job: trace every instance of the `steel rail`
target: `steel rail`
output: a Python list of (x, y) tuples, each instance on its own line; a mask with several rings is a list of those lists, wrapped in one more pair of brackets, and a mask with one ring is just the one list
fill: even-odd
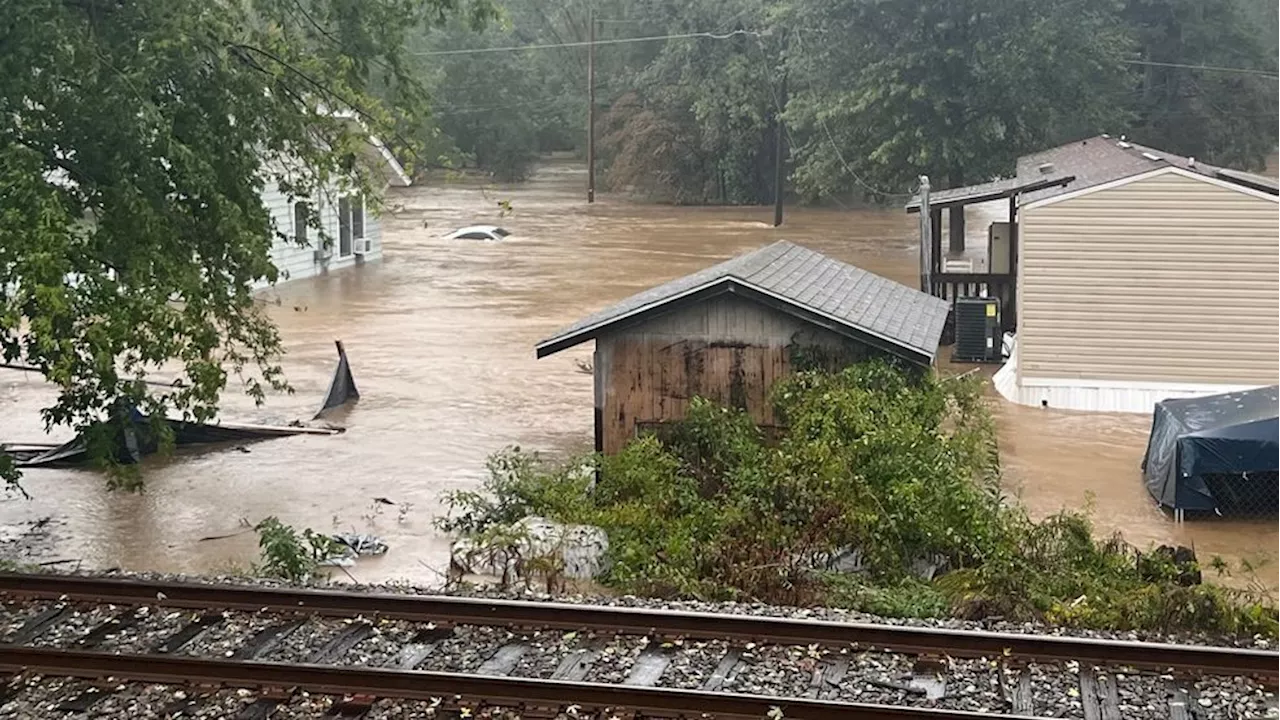
[[(790, 720), (980, 720), (991, 715), (975, 712), (729, 693), (423, 671), (203, 659), (155, 655), (129, 655), (0, 645), (0, 672), (12, 673), (27, 672), (48, 675), (186, 686), (203, 685), (269, 689), (281, 688), (318, 694), (429, 700), (461, 697), (462, 701), (489, 705), (559, 707), (576, 705), (584, 709), (624, 708), (642, 713), (759, 720), (780, 712)], [(1001, 715), (1007, 720), (1034, 720), (1026, 715)]]
[(34, 574), (0, 573), (0, 595), (128, 605), (157, 605), (183, 608), (308, 613), (338, 617), (363, 616), (442, 624), (566, 630), (591, 630), (625, 634), (744, 641), (789, 645), (855, 646), (894, 652), (969, 657), (1012, 657), (1020, 660), (1069, 661), (1266, 678), (1280, 678), (1280, 654), (1272, 650), (1203, 646), (827, 621), (743, 615), (429, 595), (360, 592)]

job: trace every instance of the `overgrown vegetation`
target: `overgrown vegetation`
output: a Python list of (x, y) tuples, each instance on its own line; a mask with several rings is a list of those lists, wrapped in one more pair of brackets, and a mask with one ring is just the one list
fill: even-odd
[(616, 456), (592, 459), (599, 476), (581, 472), (583, 457), (559, 466), (516, 448), (494, 456), (484, 492), (452, 493), (442, 529), (473, 534), (485, 533), (529, 515), (600, 526), (609, 534), (611, 563), (602, 581), (624, 592), (709, 599), (749, 599), (788, 604), (837, 604), (889, 615), (1027, 618), (1084, 627), (1206, 630), (1234, 634), (1276, 634), (1276, 607), (1261, 595), (1208, 584), (1184, 584), (1187, 568), (1155, 554), (1141, 555), (1117, 538), (1098, 541), (1085, 514), (1064, 513), (1036, 523), (1002, 493), (992, 422), (975, 381), (909, 378), (883, 363), (853, 365), (838, 373), (800, 372), (775, 388), (774, 400), (788, 431), (769, 443), (744, 413), (695, 399), (685, 420), (666, 436), (638, 438)]
[(254, 529), (258, 533), (261, 562), (252, 567), (253, 575), (277, 578), (295, 582), (303, 582), (309, 580), (325, 560), (341, 554), (342, 546), (331, 538), (308, 528), (299, 533), (294, 527), (283, 523), (275, 516), (270, 516), (261, 521)]
[[(1276, 142), (1277, 68), (1277, 8), (1272, 0), (707, 0), (667, 4), (644, 0), (567, 0), (550, 9), (536, 0), (505, 0), (505, 21), (473, 34), (456, 25), (426, 34), (422, 42), (433, 52), (513, 46), (551, 46), (537, 51), (428, 56), (420, 59), (437, 101), (439, 140), (461, 158), (507, 178), (520, 175), (535, 152), (585, 149), (586, 51), (592, 9), (597, 23), (596, 71), (600, 168), (605, 186), (660, 201), (680, 203), (760, 203), (772, 200), (776, 117), (786, 119), (790, 185), (805, 200), (877, 198), (908, 191), (922, 172), (941, 187), (977, 182), (1011, 171), (1017, 155), (1107, 131), (1202, 160), (1248, 169), (1259, 167)], [(628, 38), (665, 36), (667, 40), (616, 43)]]
[[(34, 366), (58, 391), (57, 401), (41, 411), (45, 424), (85, 431), (120, 422), (111, 410), (123, 403), (158, 419), (170, 413), (203, 422), (215, 417), (227, 379), (236, 377), (256, 400), (272, 389), (287, 389), (279, 364), (280, 336), (251, 291), (255, 284), (280, 279), (270, 252), (276, 238), (296, 243), (302, 234), (276, 224), (263, 201), (263, 190), (274, 185), (291, 201), (307, 201), (305, 217), (319, 243), (331, 243), (317, 208), (334, 194), (361, 193), (377, 208), (384, 177), (363, 158), (372, 132), (410, 154), (428, 113), (425, 87), (406, 59), (409, 40), (453, 17), (477, 27), (494, 14), (488, 0), (305, 0), (70, 2), (59, 0), (6, 1), (0, 41), (0, 351), (4, 362)], [(0, 455), (0, 477), (13, 481), (18, 475), (7, 455)], [(147, 378), (163, 368), (166, 384), (147, 387)], [(93, 443), (98, 458), (109, 461), (103, 443)]]

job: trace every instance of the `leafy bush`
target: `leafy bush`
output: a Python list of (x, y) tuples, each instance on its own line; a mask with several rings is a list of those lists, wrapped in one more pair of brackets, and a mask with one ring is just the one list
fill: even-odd
[[(990, 617), (1045, 620), (1078, 626), (1140, 628), (1194, 628), (1244, 634), (1276, 634), (1275, 605), (1247, 594), (1211, 585), (1184, 587), (1177, 582), (1183, 571), (1148, 555), (1140, 573), (1138, 553), (1117, 538), (1097, 541), (1086, 515), (1069, 512), (1035, 523), (1001, 494), (994, 428), (976, 380), (942, 380), (903, 372), (875, 361), (832, 373), (802, 372), (779, 384), (774, 391), (776, 410), (788, 429), (778, 442), (768, 443), (746, 413), (694, 398), (684, 419), (662, 437), (639, 437), (614, 456), (582, 459), (558, 467), (515, 448), (493, 457), (483, 491), (448, 495), (450, 515), (439, 522), (443, 529), (475, 534), (535, 514), (563, 522), (598, 525), (609, 533), (611, 562), (603, 581), (624, 592), (709, 599), (749, 599), (788, 604), (832, 603), (887, 615)], [(837, 563), (856, 565), (857, 574), (834, 571)], [(580, 470), (598, 470), (598, 483)], [(942, 571), (935, 581), (923, 566)]]
[(341, 554), (341, 545), (327, 536), (306, 528), (300, 535), (292, 526), (284, 524), (274, 515), (261, 521), (255, 528), (258, 534), (262, 563), (254, 568), (255, 574), (297, 582), (308, 580), (318, 568), (321, 562), (333, 556)]

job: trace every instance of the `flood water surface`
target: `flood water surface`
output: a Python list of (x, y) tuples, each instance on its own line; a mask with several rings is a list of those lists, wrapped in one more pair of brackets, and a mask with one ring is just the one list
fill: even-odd
[[(432, 584), (447, 567), (447, 541), (432, 528), (444, 492), (478, 487), (489, 455), (510, 443), (559, 454), (591, 446), (592, 382), (576, 364), (590, 357), (590, 344), (536, 361), (533, 344), (581, 317), (644, 288), (683, 275), (782, 237), (914, 286), (918, 271), (914, 217), (895, 211), (789, 209), (784, 228), (773, 229), (769, 208), (679, 208), (638, 205), (607, 198), (589, 206), (583, 200), (581, 171), (554, 164), (523, 185), (508, 188), (453, 184), (408, 188), (390, 197), (392, 212), (383, 218), (384, 260), (368, 266), (282, 286), (263, 294), (287, 350), (282, 362), (295, 394), (272, 396), (263, 408), (229, 391), (223, 415), (229, 421), (281, 423), (311, 417), (323, 396), (336, 359), (333, 340), (345, 343), (362, 399), (337, 419), (348, 431), (335, 437), (295, 437), (147, 460), (143, 494), (109, 493), (100, 475), (89, 471), (31, 470), (23, 482), (32, 499), (12, 498), (0, 504), (0, 525), (51, 517), (52, 540), (36, 560), (78, 560), (89, 566), (206, 574), (249, 563), (256, 555), (255, 536), (244, 528), (272, 515), (301, 528), (377, 533), (392, 546), (387, 556), (363, 560), (350, 572), (361, 581), (409, 580)], [(1153, 506), (1138, 472), (1150, 419), (1146, 416), (1077, 414), (996, 403), (1008, 487), (1038, 516), (1091, 503), (1101, 532), (1121, 531), (1130, 541), (1192, 543), (1203, 556), (1270, 558), (1277, 545), (1276, 522), (1199, 522), (1176, 525)], [(38, 410), (55, 397), (39, 379), (5, 371), (0, 377), (0, 438), (9, 441), (44, 441)], [(446, 241), (439, 236), (460, 225), (498, 223), (514, 231), (504, 242)], [(499, 218), (498, 200), (511, 201), (512, 215)], [(1277, 583), (1273, 564), (1263, 571), (1268, 586)]]

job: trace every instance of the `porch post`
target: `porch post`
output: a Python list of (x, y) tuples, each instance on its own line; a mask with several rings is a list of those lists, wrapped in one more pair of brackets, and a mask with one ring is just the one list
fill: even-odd
[(930, 274), (940, 274), (943, 266), (942, 259), (942, 207), (930, 207), (931, 243), (932, 246), (930, 259), (931, 263)]
[(949, 236), (949, 252), (955, 254), (962, 254), (965, 250), (965, 205), (954, 205), (949, 208), (948, 232)]

